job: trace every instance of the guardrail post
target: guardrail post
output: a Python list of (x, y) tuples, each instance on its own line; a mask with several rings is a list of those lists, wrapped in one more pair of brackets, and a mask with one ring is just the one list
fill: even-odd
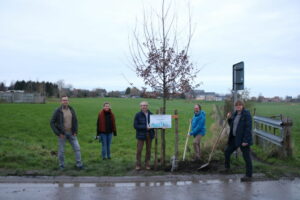
[[(254, 134), (255, 145), (259, 145), (259, 136), (256, 134)], [(254, 128), (257, 129), (259, 128), (259, 124), (254, 120)]]
[(286, 156), (290, 157), (292, 156), (292, 152), (291, 137), (291, 127), (293, 124), (292, 120), (287, 117), (283, 119), (283, 125), (282, 123), (284, 133), (283, 148)]

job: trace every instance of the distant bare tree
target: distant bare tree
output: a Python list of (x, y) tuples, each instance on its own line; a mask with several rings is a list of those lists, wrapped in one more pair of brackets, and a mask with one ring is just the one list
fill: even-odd
[(146, 95), (145, 96), (147, 88), (146, 87), (142, 87), (140, 96), (143, 97), (147, 96)]
[(59, 93), (59, 97), (63, 96), (64, 95), (65, 95), (64, 89), (65, 85), (65, 83), (63, 79), (61, 79), (56, 82), (56, 83), (58, 87)]
[(155, 17), (153, 17), (153, 13), (150, 13), (150, 17), (144, 10), (144, 15), (142, 29), (140, 35), (136, 28), (133, 34), (133, 39), (129, 45), (132, 61), (136, 74), (143, 79), (145, 84), (150, 86), (155, 91), (161, 92), (163, 97), (163, 113), (166, 113), (166, 101), (170, 96), (172, 94), (189, 92), (200, 84), (193, 83), (199, 70), (189, 61), (189, 56), (188, 56), (190, 44), (192, 37), (191, 17), (189, 8), (188, 6), (189, 16), (187, 22), (188, 25), (185, 45), (183, 47), (179, 47), (179, 43), (178, 39), (179, 35), (177, 28), (177, 22), (175, 12), (171, 15), (172, 3), (170, 2), (166, 4), (165, 0), (162, 0), (161, 5), (161, 9), (159, 12), (155, 12)]
[(132, 89), (131, 87), (130, 94), (132, 96), (140, 96), (141, 92), (138, 88), (134, 87)]
[(59, 80), (55, 83), (58, 85), (59, 95), (60, 97), (65, 95), (70, 96), (74, 95), (72, 93), (73, 89), (74, 90), (72, 85), (70, 84), (66, 84), (64, 80), (62, 79)]

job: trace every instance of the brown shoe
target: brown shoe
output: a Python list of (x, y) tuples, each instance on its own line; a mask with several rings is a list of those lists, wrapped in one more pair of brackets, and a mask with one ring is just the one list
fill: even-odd
[(135, 169), (136, 170), (138, 171), (142, 169), (141, 168), (140, 166), (136, 166)]

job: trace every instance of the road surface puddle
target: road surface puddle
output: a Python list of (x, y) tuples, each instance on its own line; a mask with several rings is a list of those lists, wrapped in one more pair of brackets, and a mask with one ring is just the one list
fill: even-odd
[(209, 180), (205, 180), (183, 181), (161, 181), (153, 182), (155, 181), (135, 182), (111, 182), (89, 183), (0, 183), (0, 188), (15, 187), (13, 186), (18, 187), (22, 186), (26, 188), (34, 187), (38, 187), (43, 188), (43, 187), (54, 188), (87, 188), (108, 187), (151, 187), (172, 186), (182, 186), (196, 184), (214, 184), (231, 183), (235, 181), (232, 179), (226, 180), (210, 179)]

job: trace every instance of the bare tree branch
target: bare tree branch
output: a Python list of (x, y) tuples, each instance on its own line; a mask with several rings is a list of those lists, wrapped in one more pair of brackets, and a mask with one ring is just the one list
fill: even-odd
[(190, 9), (190, 4), (188, 7), (188, 22), (187, 40), (184, 46), (179, 49), (177, 25), (177, 17), (175, 13), (171, 16), (172, 4), (170, 0), (167, 4), (166, 0), (162, 0), (161, 3), (160, 12), (151, 10), (150, 15), (144, 10), (143, 16), (142, 33), (142, 38), (138, 33), (136, 28), (133, 32), (133, 38), (129, 48), (132, 61), (137, 75), (143, 79), (145, 84), (150, 86), (154, 90), (163, 94), (164, 112), (166, 108), (166, 100), (171, 94), (175, 94), (179, 92), (184, 93), (189, 91), (199, 84), (194, 85), (194, 81), (199, 71), (189, 60), (188, 52), (193, 34), (192, 27), (192, 23)]

